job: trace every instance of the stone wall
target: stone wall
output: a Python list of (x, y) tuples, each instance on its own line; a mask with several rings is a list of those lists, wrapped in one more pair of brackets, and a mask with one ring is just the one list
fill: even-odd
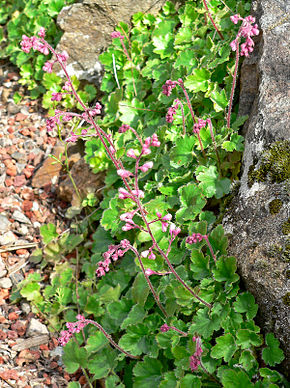
[[(289, 223), (290, 211), (289, 197), (290, 189), (290, 101), (289, 89), (290, 71), (289, 62), (290, 18), (284, 18), (287, 13), (287, 1), (259, 0), (252, 3), (252, 13), (257, 19), (261, 32), (256, 48), (252, 56), (243, 62), (241, 77), (240, 114), (249, 114), (249, 119), (244, 127), (245, 147), (243, 158), (243, 168), (239, 193), (232, 202), (228, 212), (224, 218), (224, 226), (230, 235), (230, 251), (238, 260), (238, 269), (246, 289), (253, 293), (259, 306), (258, 320), (265, 333), (273, 331), (281, 342), (283, 349), (289, 358), (289, 306), (290, 302), (289, 277), (290, 242), (289, 235), (290, 227)], [(280, 370), (289, 375), (289, 365), (285, 361)]]

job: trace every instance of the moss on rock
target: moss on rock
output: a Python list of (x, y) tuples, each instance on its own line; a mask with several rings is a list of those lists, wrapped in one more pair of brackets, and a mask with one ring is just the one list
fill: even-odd
[(280, 210), (283, 204), (283, 202), (279, 199), (274, 199), (274, 200), (270, 202), (269, 207), (270, 212), (272, 215), (275, 214), (279, 213)]
[(281, 183), (290, 178), (290, 140), (284, 140), (282, 141), (278, 141), (272, 144), (269, 149), (264, 151), (262, 155), (261, 160), (257, 169), (255, 168), (256, 164), (256, 160), (249, 168), (248, 175), (248, 184), (250, 188), (255, 181), (260, 182), (265, 182), (268, 176), (272, 183)]

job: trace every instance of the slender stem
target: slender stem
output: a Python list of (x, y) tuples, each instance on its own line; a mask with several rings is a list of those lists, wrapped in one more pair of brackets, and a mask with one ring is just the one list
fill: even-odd
[(183, 136), (187, 135), (186, 134), (185, 119), (184, 113), (184, 109), (182, 103), (180, 103), (180, 104), (182, 115), (183, 131)]
[(219, 35), (222, 40), (224, 40), (224, 38), (222, 34), (217, 27), (212, 17), (206, 2), (206, 0), (203, 0), (204, 5), (207, 11), (209, 17), (215, 29)]
[(204, 235), (203, 237), (206, 242), (208, 246), (210, 251), (215, 263), (216, 263), (216, 257), (214, 253), (213, 249), (210, 243), (207, 235)]
[(151, 291), (156, 302), (160, 309), (163, 313), (165, 317), (168, 317), (168, 315), (166, 311), (161, 304), (159, 297), (155, 291), (151, 282), (147, 274), (146, 274), (144, 266), (139, 254), (138, 253), (132, 246), (131, 248), (132, 250), (136, 255), (140, 264), (142, 271), (145, 277), (147, 283)]
[(129, 357), (134, 359), (138, 359), (141, 357), (132, 355), (131, 354), (127, 352), (116, 343), (112, 338), (105, 330), (101, 325), (94, 321), (89, 319), (85, 319), (85, 321), (87, 324), (91, 324), (98, 328), (105, 336), (114, 347)]
[(209, 118), (208, 123), (209, 127), (212, 140), (215, 150), (215, 151), (217, 158), (219, 170), (219, 171), (221, 175), (221, 164), (218, 152), (217, 147), (214, 136), (213, 131), (211, 120)]
[(202, 143), (199, 132), (197, 132), (197, 135), (200, 146), (202, 152), (204, 157), (206, 158), (206, 156)]
[(188, 336), (188, 333), (185, 333), (185, 332), (178, 329), (174, 326), (170, 326), (169, 328), (176, 331), (177, 332), (184, 336)]
[(227, 120), (227, 128), (230, 128), (230, 124), (231, 114), (233, 99), (236, 83), (237, 74), (239, 59), (239, 43), (237, 40), (236, 56), (236, 60), (234, 72), (233, 78), (233, 82), (231, 92), (229, 106)]
[(178, 83), (181, 87), (183, 91), (186, 98), (187, 104), (189, 108), (190, 112), (194, 122), (195, 123), (196, 121), (193, 110), (188, 94), (185, 88), (182, 80), (179, 80)]
[(90, 388), (93, 388), (93, 386), (87, 373), (85, 369), (86, 368), (81, 367), (83, 373), (87, 381), (87, 384), (88, 382)]

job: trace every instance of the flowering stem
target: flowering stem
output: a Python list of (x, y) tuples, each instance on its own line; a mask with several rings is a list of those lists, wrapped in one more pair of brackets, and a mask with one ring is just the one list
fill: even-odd
[(182, 103), (180, 103), (180, 104), (182, 115), (183, 131), (183, 136), (187, 135), (186, 134), (185, 119), (184, 113), (184, 109)]
[(127, 352), (116, 343), (112, 338), (105, 330), (101, 325), (94, 321), (89, 319), (85, 319), (85, 321), (87, 324), (91, 324), (98, 328), (105, 336), (114, 347), (129, 357), (134, 359), (138, 359), (141, 357), (132, 355), (131, 354)]
[(234, 93), (235, 88), (236, 84), (237, 73), (239, 60), (239, 44), (237, 41), (236, 50), (236, 60), (234, 72), (233, 78), (233, 82), (231, 92), (229, 106), (227, 120), (227, 128), (230, 128), (230, 123), (232, 106)]
[(214, 253), (213, 249), (210, 243), (207, 235), (204, 235), (203, 237), (207, 244), (213, 258), (215, 263), (216, 263), (216, 257)]
[(202, 152), (204, 157), (206, 158), (206, 156), (202, 143), (200, 136), (200, 135), (198, 132), (197, 135), (200, 146)]
[(182, 80), (180, 79), (179, 78), (178, 83), (181, 87), (183, 91), (186, 98), (187, 104), (189, 108), (190, 112), (194, 122), (196, 122), (196, 121), (193, 110), (188, 94), (185, 88)]
[(188, 333), (185, 332), (178, 329), (174, 326), (170, 326), (169, 328), (179, 333), (183, 336), (188, 336)]
[(137, 250), (135, 250), (131, 245), (131, 249), (136, 255), (140, 264), (142, 271), (145, 277), (147, 283), (151, 291), (156, 302), (160, 309), (163, 313), (165, 317), (168, 317), (168, 315), (166, 311), (161, 304), (160, 301), (159, 297), (155, 291), (153, 286), (147, 274), (146, 274), (144, 266), (141, 258)]
[(220, 173), (221, 173), (221, 164), (218, 152), (217, 147), (214, 136), (212, 126), (211, 120), (209, 119), (208, 118), (208, 123), (209, 127), (212, 140), (215, 150), (216, 155), (217, 157), (218, 165)]
[(203, 0), (204, 5), (207, 11), (209, 17), (215, 29), (219, 35), (222, 40), (224, 40), (224, 38), (222, 34), (217, 27), (212, 17), (206, 2), (206, 0)]

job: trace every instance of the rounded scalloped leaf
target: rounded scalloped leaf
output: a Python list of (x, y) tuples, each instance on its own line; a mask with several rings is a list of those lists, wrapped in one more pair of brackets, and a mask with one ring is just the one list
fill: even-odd
[(280, 349), (279, 344), (279, 340), (275, 338), (274, 334), (269, 332), (266, 336), (265, 341), (268, 346), (262, 351), (262, 357), (266, 364), (273, 366), (277, 364), (279, 364), (283, 361), (285, 357), (283, 351)]

